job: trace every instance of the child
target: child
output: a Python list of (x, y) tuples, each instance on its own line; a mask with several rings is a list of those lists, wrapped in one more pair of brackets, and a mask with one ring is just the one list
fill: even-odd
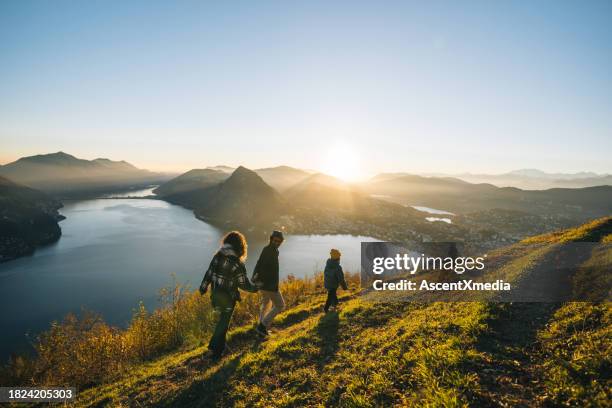
[(328, 293), (327, 299), (323, 310), (327, 313), (331, 305), (336, 308), (338, 300), (336, 292), (339, 285), (345, 290), (348, 289), (340, 262), (341, 253), (336, 249), (331, 249), (330, 254), (330, 259), (327, 260), (324, 272), (324, 286)]

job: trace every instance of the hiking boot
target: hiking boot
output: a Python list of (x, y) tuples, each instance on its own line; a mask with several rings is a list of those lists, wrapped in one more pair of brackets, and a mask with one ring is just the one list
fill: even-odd
[(211, 360), (215, 362), (219, 360), (225, 355), (231, 354), (232, 353), (232, 349), (227, 346), (227, 343), (222, 351), (213, 350), (209, 348), (206, 353), (203, 354), (202, 359), (210, 358)]
[(204, 361), (208, 359), (212, 361), (212, 362), (216, 362), (220, 360), (223, 356), (223, 352), (219, 352), (210, 349), (202, 355), (202, 361)]
[(269, 333), (268, 332), (265, 326), (260, 322), (256, 327), (255, 329), (256, 333), (257, 333), (263, 337), (267, 337)]

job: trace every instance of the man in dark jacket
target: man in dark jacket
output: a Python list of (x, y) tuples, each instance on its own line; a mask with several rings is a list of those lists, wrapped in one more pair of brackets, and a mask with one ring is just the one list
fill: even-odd
[[(268, 336), (268, 330), (275, 316), (285, 308), (284, 300), (279, 290), (279, 263), (278, 259), (279, 253), (278, 249), (285, 239), (281, 231), (273, 231), (270, 237), (269, 244), (263, 248), (254, 270), (253, 279), (254, 284), (260, 289), (262, 301), (260, 309), (259, 322), (255, 330), (261, 335)], [(271, 309), (267, 310), (271, 304)]]

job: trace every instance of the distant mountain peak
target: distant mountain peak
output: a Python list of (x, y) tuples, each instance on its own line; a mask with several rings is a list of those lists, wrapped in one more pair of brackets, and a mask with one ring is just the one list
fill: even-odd
[(601, 177), (605, 177), (605, 175), (601, 175), (594, 172), (588, 172), (584, 171), (575, 173), (550, 173), (537, 169), (518, 169), (520, 170), (515, 170), (508, 173), (505, 175), (528, 177), (546, 179), (568, 179), (566, 180), (575, 179), (594, 178)]
[(278, 166), (262, 168), (255, 170), (256, 172), (265, 171), (275, 171), (273, 170), (279, 171), (283, 171), (302, 172), (307, 173), (306, 171), (293, 167), (286, 165), (280, 165)]
[(256, 172), (247, 168), (243, 166), (239, 166), (239, 167), (235, 169), (228, 179), (224, 183), (230, 185), (237, 182), (244, 183), (252, 183), (263, 184), (271, 188)]
[(148, 183), (161, 179), (159, 174), (140, 169), (125, 161), (115, 161), (105, 158), (98, 158), (94, 160), (81, 159), (64, 152), (58, 152), (24, 157), (0, 167), (0, 174), (18, 183), (22, 184), (48, 192), (57, 193), (80, 191), (92, 191), (96, 189), (113, 188), (137, 184)]
[(520, 169), (511, 171), (507, 174), (521, 175), (525, 176), (540, 177), (545, 176), (548, 174), (542, 170), (531, 168), (527, 169)]
[(254, 171), (247, 168), (243, 166), (238, 166), (232, 173), (230, 177), (246, 177), (244, 176), (251, 177), (259, 177)]
[(112, 167), (114, 168), (128, 170), (126, 169), (134, 170), (138, 170), (135, 166), (128, 162), (124, 160), (119, 161), (115, 161), (105, 158), (97, 158), (93, 160), (92, 159), (92, 163), (99, 165), (101, 165), (107, 167)]
[(226, 180), (214, 185), (198, 187), (196, 181), (189, 189), (167, 197), (173, 202), (193, 208), (198, 218), (218, 224), (240, 226), (269, 225), (272, 220), (276, 218), (282, 209), (281, 198), (278, 192), (264, 181), (257, 173), (243, 166), (238, 166)]
[(62, 151), (57, 151), (59, 152), (28, 156), (21, 158), (18, 160), (31, 161), (36, 161), (57, 160), (80, 160), (74, 156), (69, 154)]
[(213, 166), (209, 166), (204, 169), (220, 171), (227, 173), (231, 173), (236, 169), (234, 168), (229, 166), (223, 165), (217, 165)]

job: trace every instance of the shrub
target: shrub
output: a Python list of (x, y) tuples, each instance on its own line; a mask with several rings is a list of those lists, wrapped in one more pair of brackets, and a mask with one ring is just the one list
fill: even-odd
[[(150, 313), (141, 302), (135, 310), (128, 327), (124, 329), (108, 326), (98, 314), (84, 310), (80, 317), (70, 313), (60, 322), (52, 322), (50, 329), (39, 335), (34, 342), (35, 356), (13, 356), (0, 373), (1, 384), (20, 385), (74, 386), (83, 388), (112, 380), (131, 367), (180, 348), (199, 344), (210, 335), (215, 323), (209, 295), (204, 296), (175, 281), (173, 286), (159, 290), (161, 306)], [(295, 306), (308, 300), (314, 295), (324, 293), (322, 276), (320, 272), (314, 276), (300, 279), (290, 275), (281, 283), (280, 288), (288, 308)], [(237, 304), (232, 322), (233, 326), (241, 326), (256, 321), (259, 311), (259, 295), (242, 292), (242, 301)], [(359, 275), (347, 274), (347, 280), (352, 287), (358, 286)]]

